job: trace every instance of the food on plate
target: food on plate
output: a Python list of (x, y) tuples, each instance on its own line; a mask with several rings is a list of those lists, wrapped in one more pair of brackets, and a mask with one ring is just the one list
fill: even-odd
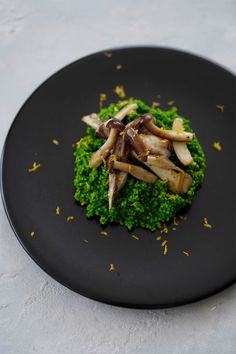
[(105, 224), (109, 222), (117, 222), (129, 229), (137, 226), (153, 230), (159, 229), (167, 222), (174, 218), (178, 211), (191, 203), (197, 190), (203, 182), (205, 167), (205, 156), (198, 140), (191, 128), (188, 120), (179, 116), (175, 107), (163, 112), (160, 108), (153, 108), (136, 99), (130, 99), (114, 104), (110, 104), (107, 108), (103, 108), (99, 113), (92, 113), (83, 117), (82, 121), (88, 126), (87, 135), (78, 141), (75, 153), (75, 199), (87, 208), (87, 217), (97, 216), (101, 224)]

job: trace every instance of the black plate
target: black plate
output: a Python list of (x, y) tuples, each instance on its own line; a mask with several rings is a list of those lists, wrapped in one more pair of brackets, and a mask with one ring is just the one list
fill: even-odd
[[(186, 303), (205, 297), (222, 289), (236, 280), (235, 190), (235, 167), (234, 163), (235, 145), (235, 76), (226, 70), (202, 58), (176, 50), (151, 47), (138, 47), (111, 50), (113, 55), (110, 59), (102, 52), (91, 55), (75, 62), (56, 73), (38, 88), (22, 107), (11, 127), (4, 146), (2, 161), (2, 194), (7, 214), (16, 236), (29, 254), (42, 268), (58, 281), (81, 294), (100, 301), (116, 305), (147, 308), (173, 306)], [(84, 209), (73, 201), (73, 150), (71, 145), (85, 134), (86, 127), (81, 121), (81, 115), (98, 110), (98, 97), (101, 92), (108, 93), (108, 103), (118, 100), (112, 89), (118, 84), (124, 85), (128, 97), (139, 98), (150, 104), (157, 100), (162, 102), (162, 108), (168, 108), (167, 102), (174, 99), (181, 115), (188, 117), (206, 153), (207, 169), (204, 185), (199, 191), (188, 213), (188, 219), (182, 222), (176, 231), (171, 231), (167, 237), (169, 241), (168, 254), (164, 257), (160, 243), (155, 239), (158, 234), (139, 229), (133, 231), (141, 240), (134, 240), (126, 229), (116, 225), (107, 227), (108, 236), (100, 236), (101, 226), (94, 220), (87, 220)], [(27, 170), (34, 161), (39, 162), (43, 165), (36, 173), (28, 174)], [(212, 148), (213, 141), (221, 141), (222, 151), (218, 152)], [(205, 216), (212, 225), (212, 229), (202, 227), (202, 221)], [(110, 263), (115, 263), (115, 272), (108, 272)], [(60, 217), (55, 215), (56, 205), (61, 207)], [(66, 217), (73, 214), (75, 220), (67, 223)], [(218, 104), (224, 104), (224, 113), (217, 108)], [(54, 138), (61, 142), (58, 146), (51, 143)], [(122, 70), (116, 70), (116, 64), (123, 64)], [(190, 253), (189, 258), (183, 254), (184, 249)], [(33, 229), (36, 233), (35, 237), (29, 236)]]

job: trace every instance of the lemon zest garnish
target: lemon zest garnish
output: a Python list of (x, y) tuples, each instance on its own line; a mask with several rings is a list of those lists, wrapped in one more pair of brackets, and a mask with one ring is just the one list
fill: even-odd
[(154, 109), (160, 106), (161, 105), (160, 102), (154, 101), (152, 103), (152, 108), (154, 108)]
[(104, 54), (107, 58), (111, 58), (112, 57), (112, 53), (110, 52), (104, 52)]
[(157, 236), (156, 239), (158, 241), (162, 240), (161, 239), (161, 236)]
[(224, 112), (224, 105), (221, 105), (217, 104), (216, 107), (217, 108), (222, 112)]
[(189, 256), (189, 252), (185, 251), (183, 251), (183, 254), (188, 257)]
[(166, 224), (164, 223), (162, 226), (161, 231), (160, 229), (161, 233), (162, 234), (168, 234), (168, 228)]
[(60, 207), (58, 205), (56, 208), (56, 215), (60, 215)]
[(176, 102), (173, 100), (169, 101), (166, 103), (170, 106), (171, 106)]
[(220, 151), (222, 150), (222, 146), (221, 146), (220, 142), (214, 142), (212, 145), (212, 146), (215, 150)]
[(161, 244), (162, 248), (163, 247), (167, 244), (168, 240), (164, 240)]
[(167, 244), (166, 246), (165, 244), (163, 254), (166, 255), (168, 250)]
[(207, 218), (205, 217), (204, 216), (203, 222), (203, 226), (207, 228), (212, 228), (212, 227), (211, 223), (210, 225)]
[(117, 66), (116, 64), (116, 69), (119, 70), (120, 70), (124, 67), (120, 64), (118, 64)]
[(105, 236), (109, 235), (108, 234), (106, 231), (102, 231), (101, 230), (100, 235)]
[(54, 145), (59, 145), (59, 141), (57, 139), (53, 139), (52, 142)]
[(35, 231), (31, 231), (30, 236), (33, 237), (36, 235)]
[(34, 172), (41, 167), (41, 165), (39, 162), (38, 164), (35, 162), (34, 162), (32, 167), (28, 169), (29, 174), (30, 173)]
[(124, 88), (122, 85), (117, 85), (114, 90), (114, 91), (120, 99), (124, 99), (126, 96)]
[(74, 220), (74, 216), (68, 216), (67, 218), (67, 222), (72, 221)]
[(109, 272), (111, 272), (115, 270), (115, 265), (112, 263), (111, 263), (109, 268)]
[(99, 105), (100, 111), (102, 109), (103, 105), (106, 101), (107, 100), (107, 96), (106, 93), (100, 93), (99, 96)]
[(139, 237), (135, 235), (132, 235), (132, 238), (136, 240), (139, 240)]

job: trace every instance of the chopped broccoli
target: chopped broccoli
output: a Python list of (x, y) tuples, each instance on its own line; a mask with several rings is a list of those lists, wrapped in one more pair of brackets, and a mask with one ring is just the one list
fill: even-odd
[[(96, 151), (105, 141), (94, 137), (94, 129), (88, 128), (86, 136), (79, 141), (75, 153), (75, 177), (74, 181), (75, 191), (74, 199), (82, 205), (86, 205), (88, 217), (98, 217), (101, 224), (105, 224), (109, 222), (115, 222), (125, 226), (129, 229), (137, 226), (155, 231), (165, 223), (170, 221), (183, 207), (190, 205), (197, 190), (203, 182), (205, 167), (205, 155), (195, 135), (188, 147), (193, 157), (194, 163), (185, 168), (185, 171), (191, 175), (193, 179), (192, 184), (185, 196), (169, 192), (166, 182), (159, 179), (153, 184), (149, 184), (136, 179), (129, 175), (126, 183), (124, 187), (121, 191), (112, 209), (108, 209), (108, 172), (107, 168), (104, 164), (98, 168), (89, 168), (88, 163), (91, 157), (92, 152)], [(107, 108), (103, 108), (98, 115), (102, 121), (107, 117), (112, 117), (124, 106), (131, 101), (137, 103), (139, 109), (128, 114), (127, 121), (132, 120), (141, 114), (148, 112), (155, 116), (159, 126), (167, 129), (171, 129), (173, 120), (178, 116), (177, 111), (174, 107), (167, 111), (151, 108), (139, 100), (129, 100), (121, 101), (116, 104), (110, 104)], [(184, 124), (186, 131), (191, 131), (188, 119), (183, 118)], [(179, 162), (173, 156), (172, 160), (180, 166)]]

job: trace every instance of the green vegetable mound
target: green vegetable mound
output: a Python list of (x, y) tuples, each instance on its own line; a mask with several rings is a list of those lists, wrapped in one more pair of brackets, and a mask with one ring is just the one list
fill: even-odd
[[(192, 155), (194, 162), (183, 169), (193, 177), (192, 184), (187, 193), (183, 195), (176, 194), (169, 191), (166, 182), (159, 179), (152, 185), (136, 179), (128, 174), (127, 182), (119, 194), (113, 208), (109, 211), (108, 204), (108, 172), (107, 168), (104, 164), (98, 168), (89, 168), (88, 163), (91, 157), (92, 152), (96, 151), (105, 141), (94, 137), (94, 128), (87, 128), (87, 135), (78, 142), (75, 154), (75, 177), (74, 181), (75, 191), (74, 199), (82, 205), (86, 205), (88, 218), (98, 217), (100, 223), (104, 225), (109, 222), (115, 222), (125, 226), (129, 229), (136, 227), (142, 227), (153, 231), (162, 228), (163, 224), (168, 222), (184, 207), (190, 205), (197, 190), (203, 182), (205, 167), (205, 155), (195, 135), (188, 147)], [(133, 99), (121, 101), (116, 104), (112, 104), (100, 111), (99, 116), (102, 121), (107, 117), (112, 117), (122, 108), (129, 103), (134, 102), (138, 105), (137, 111), (132, 112), (126, 117), (126, 121), (133, 120), (143, 113), (150, 113), (156, 117), (158, 125), (166, 129), (171, 129), (173, 120), (178, 116), (177, 111), (174, 107), (167, 111), (152, 108), (143, 103), (141, 100)], [(188, 120), (183, 118), (185, 130), (192, 131)], [(170, 159), (177, 165), (183, 168), (174, 154)]]

